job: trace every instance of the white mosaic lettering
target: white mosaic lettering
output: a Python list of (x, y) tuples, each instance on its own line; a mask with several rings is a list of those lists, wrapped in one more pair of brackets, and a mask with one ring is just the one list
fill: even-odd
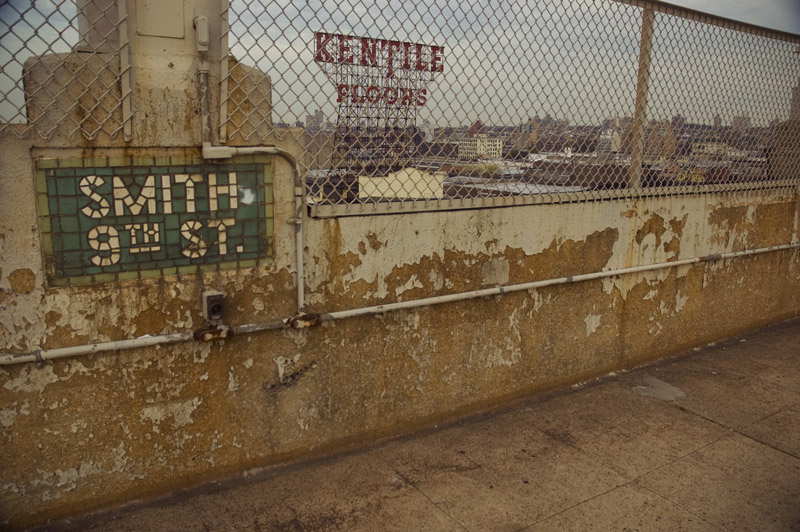
[[(130, 232), (130, 248), (129, 250), (132, 254), (145, 252), (158, 251), (161, 249), (160, 242), (160, 231), (159, 224), (127, 224), (123, 227)], [(141, 241), (138, 240), (141, 235)]]
[(170, 175), (161, 175), (162, 192), (163, 210), (164, 214), (172, 214), (172, 200), (171, 196)]
[(104, 183), (103, 179), (95, 175), (90, 175), (82, 178), (79, 185), (80, 192), (97, 204), (96, 205), (90, 204), (82, 208), (81, 211), (84, 215), (97, 219), (107, 215), (110, 209), (110, 205), (107, 199), (106, 199), (90, 187), (95, 186), (99, 186)]
[(233, 218), (225, 218), (221, 219), (215, 219), (208, 222), (209, 227), (216, 227), (218, 230), (218, 237), (217, 241), (219, 245), (219, 249), (220, 255), (225, 255), (227, 252), (227, 229), (233, 225), (234, 225), (236, 220)]
[(238, 196), (237, 179), (235, 171), (228, 174), (228, 184), (217, 185), (217, 174), (213, 173), (209, 174), (209, 185), (210, 209), (212, 212), (218, 210), (218, 195), (226, 195), (229, 199), (229, 209), (238, 209)]
[(198, 235), (193, 232), (199, 230), (203, 227), (202, 223), (196, 220), (189, 220), (191, 221), (184, 222), (181, 227), (181, 234), (183, 238), (190, 242), (188, 246), (187, 246), (181, 251), (184, 256), (191, 258), (197, 258), (202, 257), (206, 254), (208, 246), (206, 242)]
[[(92, 263), (97, 266), (107, 266), (115, 264), (120, 260), (120, 243), (117, 229), (112, 226), (104, 225), (100, 225), (91, 229), (88, 234), (88, 242), (91, 248), (97, 251), (110, 253), (106, 255), (102, 254), (94, 256), (90, 259)], [(100, 240), (100, 236), (107, 236), (106, 240)]]
[[(195, 201), (195, 183), (203, 183), (203, 176), (200, 174), (176, 174), (174, 178), (175, 183), (180, 184), (185, 183), (186, 191), (186, 212), (191, 213), (196, 212)], [(171, 205), (170, 207), (170, 213), (171, 211)]]
[(126, 206), (132, 215), (139, 215), (146, 203), (148, 212), (152, 214), (156, 213), (155, 179), (153, 175), (149, 175), (146, 180), (137, 199), (134, 200), (130, 192), (118, 176), (113, 176), (113, 191), (115, 212), (116, 216), (121, 216), (125, 214), (125, 208)]

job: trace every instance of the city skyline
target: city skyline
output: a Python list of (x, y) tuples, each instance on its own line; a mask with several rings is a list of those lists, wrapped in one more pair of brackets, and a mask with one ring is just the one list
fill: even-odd
[[(598, 124), (608, 117), (633, 115), (638, 67), (641, 9), (615, 2), (585, 5), (562, 3), (557, 11), (540, 11), (541, 7), (505, 2), (491, 10), (457, 10), (453, 2), (439, 2), (411, 12), (388, 34), (380, 33), (381, 23), (398, 16), (391, 8), (351, 1), (327, 13), (323, 21), (312, 7), (286, 12), (281, 24), (244, 11), (232, 19), (233, 56), (245, 60), (252, 59), (272, 77), (277, 94), (292, 94), (293, 100), (277, 99), (273, 113), (277, 123), (301, 121), (309, 107), (321, 108), (326, 115), (334, 114), (336, 93), (313, 60), (313, 31), (319, 31), (425, 43), (446, 48), (445, 73), (432, 84), (427, 105), (420, 109), (419, 118), (437, 125), (458, 125), (476, 119), (495, 124), (517, 123), (529, 116), (549, 114), (577, 123)], [(654, 23), (654, 45), (651, 53), (650, 84), (655, 95), (650, 98), (647, 116), (663, 120), (680, 113), (695, 123), (711, 124), (716, 114), (728, 121), (747, 112), (755, 125), (766, 125), (774, 119), (788, 119), (791, 91), (800, 77), (799, 59), (790, 43), (727, 30), (657, 13)], [(261, 42), (243, 29), (257, 24), (273, 42)], [(762, 89), (766, 84), (773, 88), (768, 95)], [(731, 101), (731, 90), (736, 90), (736, 102)]]

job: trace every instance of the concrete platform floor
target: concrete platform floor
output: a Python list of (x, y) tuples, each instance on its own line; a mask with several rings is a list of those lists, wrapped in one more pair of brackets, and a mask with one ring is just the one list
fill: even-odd
[(147, 505), (66, 523), (62, 527), (98, 532), (137, 531), (551, 531), (590, 530), (649, 531), (800, 531), (800, 318), (655, 364), (521, 402), (449, 425), (378, 444), (365, 450), (263, 471), (246, 480), (208, 486)]

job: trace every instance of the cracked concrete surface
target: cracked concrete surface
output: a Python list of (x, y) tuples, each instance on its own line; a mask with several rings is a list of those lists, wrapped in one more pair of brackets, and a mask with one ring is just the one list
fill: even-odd
[[(649, 366), (518, 403), (507, 407), (353, 452), (264, 470), (155, 501), (62, 523), (49, 529), (75, 529), (103, 532), (158, 530), (204, 531), (461, 530), (535, 531), (556, 530), (632, 530), (741, 531), (800, 530), (800, 319), (795, 319)], [(644, 389), (656, 390), (653, 394), (636, 393)]]

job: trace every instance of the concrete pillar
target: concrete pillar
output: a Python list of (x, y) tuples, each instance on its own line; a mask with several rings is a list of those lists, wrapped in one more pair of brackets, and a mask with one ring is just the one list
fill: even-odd
[(119, 17), (117, 5), (117, 0), (76, 0), (78, 28), (80, 39), (74, 51), (85, 52), (114, 53), (119, 49), (120, 39), (118, 27), (119, 23)]

